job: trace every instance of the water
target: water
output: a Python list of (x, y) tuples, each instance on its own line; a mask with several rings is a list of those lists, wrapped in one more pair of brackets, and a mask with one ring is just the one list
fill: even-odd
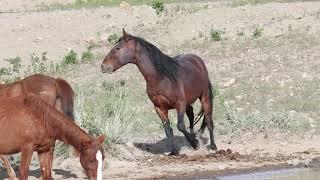
[(286, 169), (274, 171), (256, 172), (238, 175), (234, 175), (228, 176), (217, 177), (218, 180), (319, 180), (320, 178), (320, 169), (319, 169), (297, 168), (295, 169)]
[(304, 168), (295, 168), (293, 169), (285, 169), (279, 170), (265, 171), (253, 172), (241, 174), (234, 175), (218, 176), (212, 176), (208, 175), (202, 176), (192, 176), (180, 178), (180, 177), (174, 179), (195, 180), (320, 180), (320, 169)]

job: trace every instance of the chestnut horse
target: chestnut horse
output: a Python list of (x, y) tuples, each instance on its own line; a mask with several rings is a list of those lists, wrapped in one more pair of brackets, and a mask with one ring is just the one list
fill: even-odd
[[(212, 108), (213, 104), (213, 98), (212, 87), (208, 76), (208, 72), (203, 60), (199, 57), (193, 54), (179, 55), (173, 58), (168, 56), (163, 53), (156, 47), (142, 38), (133, 36), (128, 34), (123, 29), (123, 35), (119, 40), (115, 47), (114, 46), (105, 58), (101, 66), (103, 73), (111, 73), (129, 63), (136, 64), (146, 81), (146, 90), (149, 97), (153, 103), (156, 111), (164, 124), (165, 132), (171, 145), (171, 153), (168, 155), (178, 155), (178, 151), (175, 146), (173, 136), (173, 132), (168, 117), (168, 110), (172, 109), (176, 109), (178, 117), (177, 127), (185, 136), (193, 148), (197, 149), (199, 145), (199, 141), (197, 140), (193, 131), (194, 119), (193, 109), (191, 105), (198, 99), (201, 101), (202, 109), (199, 115), (204, 115), (204, 120), (199, 133), (202, 133), (207, 125), (210, 135), (211, 142), (209, 148), (213, 150), (217, 149), (214, 141), (213, 132)], [(184, 114), (186, 113), (190, 121), (190, 134), (186, 129), (184, 122)]]
[[(28, 93), (32, 93), (41, 97), (44, 101), (50, 105), (55, 107), (73, 120), (74, 119), (73, 106), (73, 101), (74, 93), (70, 85), (65, 81), (63, 79), (55, 78), (39, 74), (37, 74), (25, 78), (25, 79), (8, 84), (0, 84), (0, 98), (7, 97), (13, 97)], [(15, 173), (11, 167), (9, 162), (5, 156), (0, 155), (0, 159), (4, 162), (5, 166), (7, 169), (8, 175), (10, 179), (14, 179)]]
[(4, 154), (7, 155), (21, 152), (20, 176), (19, 180), (26, 180), (28, 177), (29, 166), (33, 152), (33, 151), (37, 151), (41, 169), (42, 179), (51, 179), (51, 174), (54, 144), (57, 139), (73, 146), (80, 154), (80, 162), (90, 180), (102, 180), (102, 164), (104, 157), (104, 153), (102, 145), (105, 139), (105, 135), (102, 135), (97, 138), (92, 137), (79, 127), (68, 117), (63, 114), (55, 108), (45, 102), (38, 96), (31, 94), (27, 94), (11, 98), (0, 98), (0, 137), (7, 137), (0, 139), (0, 154)]

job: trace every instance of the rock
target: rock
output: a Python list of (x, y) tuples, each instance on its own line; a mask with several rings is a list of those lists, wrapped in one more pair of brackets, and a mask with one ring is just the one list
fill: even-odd
[(237, 82), (238, 81), (234, 78), (231, 78), (228, 82), (224, 83), (223, 86), (225, 88), (235, 85)]
[(40, 25), (41, 28), (48, 29), (49, 26), (45, 25)]
[(44, 38), (40, 37), (37, 37), (34, 41), (34, 42), (38, 42), (42, 40)]
[(122, 9), (128, 11), (130, 10), (130, 4), (128, 2), (124, 1), (123, 0), (120, 4), (120, 9)]
[(112, 16), (112, 14), (110, 13), (107, 14), (102, 16), (104, 18), (111, 18)]
[(217, 169), (218, 167), (218, 170), (224, 170), (228, 167), (225, 165), (218, 165)]
[(297, 166), (301, 163), (300, 160), (296, 159), (292, 159), (294, 160), (288, 160), (287, 163), (288, 164), (293, 166)]

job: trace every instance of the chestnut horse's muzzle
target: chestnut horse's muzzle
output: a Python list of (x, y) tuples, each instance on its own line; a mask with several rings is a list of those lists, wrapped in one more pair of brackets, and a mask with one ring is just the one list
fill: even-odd
[(107, 73), (111, 74), (112, 73), (114, 68), (113, 67), (112, 65), (107, 64), (107, 65), (103, 63), (101, 66), (101, 69), (103, 73)]

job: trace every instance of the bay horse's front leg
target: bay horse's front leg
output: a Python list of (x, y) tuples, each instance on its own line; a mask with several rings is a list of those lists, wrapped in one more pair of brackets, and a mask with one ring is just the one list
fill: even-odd
[(6, 156), (2, 155), (0, 155), (0, 158), (3, 162), (7, 170), (8, 179), (10, 180), (14, 180), (16, 177), (16, 176), (15, 172), (11, 166), (9, 161)]
[(199, 143), (198, 139), (194, 138), (196, 137), (195, 134), (190, 134), (186, 129), (184, 121), (184, 116), (186, 107), (185, 106), (181, 106), (177, 108), (178, 120), (177, 126), (178, 130), (182, 132), (185, 136), (191, 145), (194, 149), (198, 149), (199, 147)]
[(52, 168), (53, 156), (54, 150), (54, 146), (53, 146), (51, 147), (50, 147), (49, 151), (42, 152), (38, 152), (38, 156), (40, 164), (41, 172), (42, 175), (40, 179), (45, 180), (52, 180), (51, 172)]
[(32, 156), (33, 151), (32, 146), (26, 146), (21, 149), (21, 161), (19, 175), (20, 173), (19, 178), (19, 180), (26, 180), (28, 179), (29, 169), (30, 164)]
[(166, 134), (169, 142), (170, 142), (171, 148), (171, 153), (168, 155), (179, 155), (179, 153), (175, 145), (174, 141), (174, 137), (172, 128), (170, 126), (170, 122), (168, 118), (168, 110), (167, 110), (163, 108), (155, 107), (155, 109), (157, 113), (161, 119), (164, 125), (165, 131)]

